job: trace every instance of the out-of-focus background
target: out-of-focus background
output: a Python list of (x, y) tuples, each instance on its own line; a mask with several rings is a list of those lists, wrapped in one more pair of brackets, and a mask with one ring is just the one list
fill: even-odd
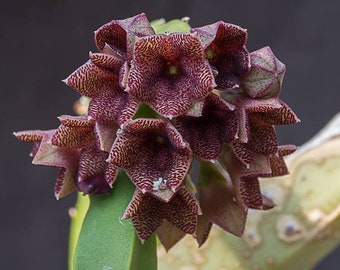
[[(72, 107), (74, 101), (78, 98), (78, 94), (66, 86), (61, 81), (87, 60), (89, 51), (96, 51), (93, 40), (93, 31), (103, 24), (113, 19), (122, 19), (145, 11), (150, 21), (159, 18), (171, 19), (189, 16), (192, 27), (196, 27), (222, 20), (236, 24), (248, 29), (248, 48), (251, 52), (269, 44), (279, 59), (288, 66), (281, 98), (295, 110), (302, 122), (295, 126), (278, 128), (280, 143), (292, 143), (300, 145), (311, 137), (335, 114), (340, 110), (340, 33), (339, 29), (340, 21), (339, 11), (340, 5), (339, 1), (297, 0), (274, 1), (270, 0), (243, 0), (239, 1), (223, 0), (179, 0), (173, 1), (163, 0), (125, 1), (55, 0), (0, 0), (0, 121), (1, 125), (0, 140), (1, 151), (0, 162), (0, 269), (39, 269), (59, 270), (67, 268), (67, 248), (69, 223), (68, 210), (75, 202), (75, 196), (71, 196), (56, 202), (53, 193), (53, 189), (56, 170), (52, 168), (32, 166), (28, 155), (31, 145), (17, 141), (11, 132), (27, 129), (47, 129), (56, 128), (59, 124), (56, 117), (63, 114), (73, 114)], [(340, 268), (339, 250), (329, 256), (317, 269), (333, 270)]]

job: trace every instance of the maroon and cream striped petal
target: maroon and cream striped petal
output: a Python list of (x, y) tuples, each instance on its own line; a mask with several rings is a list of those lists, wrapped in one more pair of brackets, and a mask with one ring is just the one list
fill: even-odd
[(95, 140), (95, 136), (93, 130), (94, 120), (90, 119), (86, 116), (73, 116), (63, 115), (59, 117), (59, 119), (61, 124), (53, 135), (51, 139), (51, 143), (56, 146), (64, 147), (69, 148), (80, 148), (88, 145)]
[(135, 44), (134, 55), (127, 81), (126, 91), (139, 100), (148, 104), (160, 114), (165, 117), (172, 118), (183, 114), (189, 110), (196, 102), (204, 99), (212, 90), (215, 84), (211, 69), (208, 63), (204, 58), (203, 50), (199, 42), (196, 37), (190, 34), (177, 33), (166, 35), (154, 35), (138, 39)]
[(201, 117), (187, 116), (182, 116), (175, 118), (172, 122), (182, 135), (185, 140), (189, 142), (194, 154), (201, 159), (209, 161), (216, 160), (221, 152), (223, 144), (234, 140), (237, 132), (237, 121), (235, 113), (233, 111), (235, 106), (229, 104), (216, 94), (210, 94), (205, 100)]
[(283, 157), (291, 154), (294, 153), (297, 148), (295, 145), (284, 145), (278, 147), (278, 151), (275, 155), (270, 155), (269, 160), (270, 158), (270, 164), (272, 172), (270, 176), (272, 177), (279, 176), (287, 175), (289, 173)]
[(162, 225), (164, 220), (186, 233), (192, 234), (196, 231), (197, 221), (197, 216), (201, 214), (201, 211), (197, 201), (192, 193), (183, 186), (176, 192), (176, 193), (169, 202), (162, 202), (148, 193), (144, 194), (136, 189), (134, 196), (129, 204), (122, 217), (123, 219), (127, 219), (131, 218), (132, 222), (141, 241), (143, 242)]
[(265, 155), (272, 154), (276, 153), (278, 149), (277, 142), (276, 132), (274, 126), (269, 124), (269, 125), (257, 120), (254, 116), (250, 114), (249, 119), (249, 131), (250, 129), (249, 139), (247, 143), (247, 148), (252, 151)]
[(98, 97), (101, 93), (108, 91), (116, 91), (119, 87), (119, 76), (118, 72), (112, 72), (112, 70), (105, 69), (98, 66), (93, 63), (89, 59), (89, 61), (80, 67), (69, 76), (64, 81), (67, 85), (83, 95), (92, 98)]
[[(236, 106), (235, 112), (237, 116), (238, 120), (238, 130), (237, 135), (238, 141), (243, 143), (247, 143), (251, 134), (250, 127), (250, 123), (251, 119), (249, 119), (249, 115), (258, 113), (262, 113), (271, 112), (279, 109), (281, 106), (280, 102), (276, 99), (267, 99), (259, 100), (251, 99), (244, 97), (239, 97), (231, 103)], [(227, 100), (228, 102), (228, 97)]]
[(94, 53), (90, 52), (89, 55), (91, 62), (99, 67), (107, 69), (110, 69), (114, 74), (118, 74), (119, 71), (124, 62), (124, 60), (123, 58), (116, 55), (112, 55), (104, 53)]
[(263, 209), (268, 209), (267, 200), (264, 200), (259, 187), (258, 181), (258, 177), (266, 177), (270, 176), (272, 172), (270, 164), (270, 159), (268, 155), (264, 155), (249, 151), (250, 157), (250, 163), (245, 165), (238, 157), (236, 152), (234, 151), (232, 143), (229, 146), (221, 157), (222, 164), (223, 164), (229, 174), (234, 188), (236, 201), (237, 200), (241, 202), (248, 208)]
[(280, 100), (277, 101), (282, 105), (278, 108), (270, 111), (257, 113), (257, 112), (253, 113), (254, 117), (255, 117), (259, 120), (269, 125), (281, 125), (294, 124), (300, 122), (299, 118), (296, 115), (292, 110), (287, 104)]
[(240, 191), (239, 191), (243, 201), (246, 206), (252, 209), (263, 209), (263, 198), (261, 193), (259, 181), (257, 177), (256, 176), (254, 177), (244, 177), (240, 179), (240, 185), (239, 187)]
[(81, 150), (78, 171), (78, 180), (79, 182), (84, 181), (97, 175), (103, 175), (105, 171), (106, 167), (106, 160), (108, 156), (108, 154), (109, 153), (98, 150), (96, 146), (92, 145)]
[[(117, 132), (117, 137), (112, 147), (109, 158), (109, 162), (124, 169), (134, 184), (143, 192), (152, 192), (154, 196), (161, 198), (164, 194), (164, 201), (170, 200), (174, 192), (181, 184), (190, 166), (192, 157), (192, 153), (190, 148), (176, 129), (166, 119), (151, 119), (141, 118), (127, 123), (122, 129)], [(173, 193), (168, 193), (170, 189)]]
[(162, 224), (164, 215), (164, 207), (163, 203), (155, 198), (148, 194), (144, 194), (136, 189), (132, 199), (131, 200), (122, 217), (124, 219), (131, 219), (136, 231), (137, 235), (142, 242), (148, 239), (150, 235), (156, 231), (158, 227)]
[(106, 44), (110, 46), (121, 53), (127, 55), (128, 59), (131, 59), (132, 51), (134, 43), (136, 37), (141, 37), (150, 35), (155, 34), (145, 14), (141, 13), (133, 17), (122, 20), (114, 20), (102, 26), (97, 30), (95, 32), (95, 42), (97, 47), (99, 51), (103, 51)]
[(112, 163), (108, 163), (107, 166), (106, 172), (105, 173), (105, 177), (106, 181), (110, 187), (112, 187), (117, 178), (118, 173), (120, 168)]
[(119, 127), (120, 126), (124, 125), (127, 121), (131, 120), (134, 115), (139, 107), (140, 103), (138, 102), (132, 97), (121, 89), (117, 88), (117, 89), (109, 91), (105, 91), (95, 98), (91, 100), (88, 111), (89, 116), (101, 123), (110, 124), (118, 123)]
[(57, 200), (64, 197), (72, 192), (76, 189), (76, 182), (75, 180), (77, 171), (77, 167), (76, 166), (73, 166), (65, 168), (60, 168), (57, 177), (55, 184), (54, 191), (55, 196)]

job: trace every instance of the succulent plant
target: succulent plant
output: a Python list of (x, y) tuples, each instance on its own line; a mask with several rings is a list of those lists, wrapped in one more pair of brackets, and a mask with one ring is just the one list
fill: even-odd
[[(165, 247), (169, 249), (187, 233), (195, 236), (199, 245), (204, 245), (213, 223), (239, 237), (243, 233), (248, 209), (271, 209), (274, 205), (271, 199), (261, 193), (258, 178), (287, 174), (286, 166), (282, 157), (291, 153), (296, 149), (292, 146), (278, 146), (274, 126), (297, 123), (298, 119), (292, 110), (279, 98), (285, 67), (268, 47), (249, 53), (246, 47), (247, 31), (241, 27), (221, 21), (211, 25), (190, 29), (187, 19), (171, 21), (167, 24), (158, 22), (150, 24), (144, 13), (124, 20), (114, 20), (95, 30), (95, 41), (98, 52), (90, 52), (88, 61), (64, 80), (67, 85), (90, 99), (87, 114), (82, 116), (60, 116), (61, 125), (56, 130), (40, 131), (23, 131), (15, 133), (18, 139), (34, 143), (32, 154), (34, 164), (58, 167), (60, 171), (56, 184), (55, 193), (58, 199), (76, 189), (92, 196), (117, 193), (118, 186), (130, 185), (129, 190), (124, 196), (131, 200), (124, 211), (112, 208), (124, 219), (130, 218), (140, 240), (143, 242), (156, 233)], [(100, 199), (93, 198), (93, 204), (99, 203)], [(134, 196), (131, 191), (131, 182), (134, 187)], [(118, 185), (117, 181), (130, 183)]]

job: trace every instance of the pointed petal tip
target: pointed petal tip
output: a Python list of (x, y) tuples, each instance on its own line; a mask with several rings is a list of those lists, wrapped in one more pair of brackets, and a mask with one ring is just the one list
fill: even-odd
[(132, 218), (132, 216), (127, 213), (123, 213), (123, 214), (119, 219), (119, 223), (123, 224), (123, 222), (121, 221), (126, 220)]

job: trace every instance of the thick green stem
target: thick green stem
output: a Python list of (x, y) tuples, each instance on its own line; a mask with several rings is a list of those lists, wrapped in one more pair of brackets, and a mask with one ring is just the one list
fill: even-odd
[(135, 188), (125, 174), (121, 173), (118, 178), (110, 195), (106, 196), (90, 196), (90, 205), (83, 223), (79, 237), (74, 257), (74, 270), (126, 270), (145, 269), (150, 270), (157, 269), (156, 244), (155, 237), (152, 237), (143, 244), (139, 241), (132, 224), (129, 220), (121, 220), (121, 216), (129, 202)]

